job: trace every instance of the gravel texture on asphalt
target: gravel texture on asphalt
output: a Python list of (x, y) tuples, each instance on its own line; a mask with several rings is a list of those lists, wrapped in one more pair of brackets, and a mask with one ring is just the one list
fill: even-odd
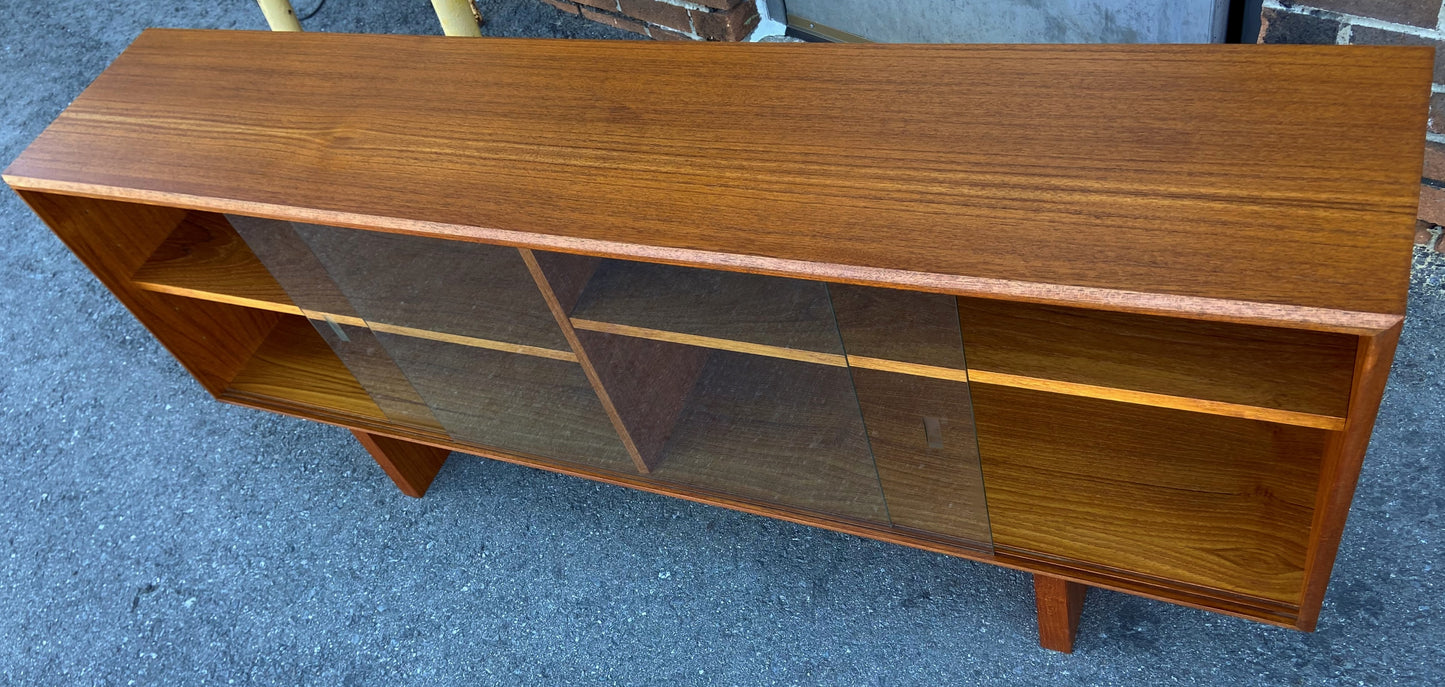
[[(1445, 260), (1418, 252), (1408, 321), (1317, 633), (1306, 634), (1105, 591), (1090, 593), (1074, 656), (1037, 649), (1030, 582), (1022, 573), (477, 458), (454, 456), (424, 500), (404, 498), (344, 430), (213, 402), (8, 190), (0, 193), (0, 675), (3, 685), (250, 684), (387, 685), (497, 684), (938, 685), (1172, 685), (1438, 684), (1445, 669), (1441, 517), (1445, 403), (1440, 342), (1445, 339)], [(7, 164), (145, 26), (264, 29), (254, 2), (98, 2), (19, 0), (0, 27), (0, 156)], [(438, 33), (426, 2), (330, 0), (305, 26), (320, 31)], [(630, 38), (533, 0), (480, 2), (489, 35)], [(314, 2), (296, 0), (303, 16)]]

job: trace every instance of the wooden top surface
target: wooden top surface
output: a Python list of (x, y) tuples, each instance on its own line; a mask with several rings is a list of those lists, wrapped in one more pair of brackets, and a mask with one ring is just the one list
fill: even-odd
[(965, 46), (566, 41), (149, 29), (6, 170), (6, 182), (20, 188), (650, 260), (991, 297), (1363, 333), (1388, 328), (1404, 311), (1432, 64), (1427, 48), (1307, 46)]

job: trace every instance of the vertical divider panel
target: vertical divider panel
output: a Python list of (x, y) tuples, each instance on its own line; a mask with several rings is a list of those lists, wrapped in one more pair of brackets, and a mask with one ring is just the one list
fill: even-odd
[(566, 254), (538, 253), (521, 247), (520, 253), (608, 415), (639, 472), (647, 474), (658, 465), (667, 438), (682, 409), (688, 394), (700, 374), (709, 354), (708, 350), (671, 343), (578, 331), (571, 325), (570, 314), (598, 263), (598, 258)]

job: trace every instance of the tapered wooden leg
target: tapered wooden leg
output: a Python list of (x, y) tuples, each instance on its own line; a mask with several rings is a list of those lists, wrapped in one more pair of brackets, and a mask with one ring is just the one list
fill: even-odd
[(405, 495), (419, 498), (424, 495), (450, 453), (444, 449), (353, 429), (352, 433), (396, 484)]
[(1084, 600), (1088, 586), (1056, 577), (1034, 574), (1034, 578), (1040, 645), (1044, 648), (1066, 653), (1072, 652)]

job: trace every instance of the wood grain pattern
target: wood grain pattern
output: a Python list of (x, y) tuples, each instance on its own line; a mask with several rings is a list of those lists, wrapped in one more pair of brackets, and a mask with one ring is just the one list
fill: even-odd
[(186, 217), (185, 211), (120, 202), (58, 196), (20, 191), (20, 196), (67, 246), (118, 299), (212, 395), (221, 393), (283, 315), (225, 304), (200, 301), (138, 290), (129, 278)]
[[(993, 549), (968, 386), (960, 383), (864, 369), (853, 369), (852, 378), (892, 525), (958, 538), (987, 550)], [(930, 447), (925, 429), (925, 418), (933, 418), (940, 423), (940, 445)]]
[(600, 263), (570, 315), (575, 322), (586, 322), (596, 331), (603, 331), (606, 323), (619, 333), (625, 329), (641, 332), (670, 333), (688, 341), (751, 344), (759, 349), (821, 353), (840, 357), (843, 353), (826, 286), (822, 283), (749, 274), (606, 259)]
[(367, 418), (373, 421), (386, 422), (386, 416), (342, 362), (307, 320), (301, 317), (282, 317), (278, 323), (251, 357), (230, 382), (226, 391), (239, 398), (252, 397), (276, 399), (286, 403)]
[(1064, 653), (1072, 653), (1079, 623), (1088, 587), (1082, 584), (1042, 574), (1033, 574), (1035, 593), (1040, 647)]
[(416, 498), (422, 498), (451, 452), (446, 449), (405, 441), (382, 435), (373, 434), (357, 430), (351, 430), (355, 437), (404, 494)]
[(1326, 446), (1307, 559), (1302, 601), (1298, 628), (1312, 632), (1317, 621), (1360, 471), (1387, 381), (1401, 329), (1397, 327), (1378, 335), (1361, 339), (1357, 357), (1347, 422), (1343, 431), (1331, 433)]
[(1305, 557), (1326, 435), (1324, 431), (972, 383), (971, 390), (994, 546), (1007, 547), (1298, 606), (1304, 574)]
[[(1430, 62), (1425, 51), (1335, 47), (1101, 46), (663, 46), (505, 41), (448, 44), (420, 37), (272, 37), (244, 33), (148, 31), (11, 166), (5, 178), (118, 298), (219, 398), (433, 445), (461, 445), (509, 460), (1306, 629), (1314, 626), (1402, 317)], [(1014, 367), (971, 364), (997, 541), (994, 554), (878, 518), (864, 464), (812, 454), (851, 431), (797, 398), (827, 388), (826, 375), (914, 374), (908, 385), (951, 384), (964, 369), (914, 352), (848, 351), (851, 369), (743, 356), (770, 384), (708, 382), (708, 371), (739, 353), (712, 352), (663, 453), (681, 455), (674, 478), (625, 475), (626, 458), (589, 464), (494, 448), (391, 420), (322, 338), (247, 272), (246, 256), (213, 242), (208, 211), (583, 253), (574, 280), (543, 285), (545, 305), (579, 364), (477, 348), (424, 360), (444, 382), (506, 365), (447, 362), (502, 355), (548, 389), (590, 386), (529, 371), (534, 364), (582, 371), (630, 442), (567, 317), (606, 256), (1014, 301), (996, 329), (1001, 347), (1045, 353), (995, 357)], [(1345, 338), (1144, 321), (1139, 313), (1350, 334)], [(540, 407), (567, 416), (567, 403), (523, 400), (523, 413), (544, 424)], [(1074, 317), (1064, 305), (1135, 314)], [(295, 308), (361, 325), (359, 315)], [(398, 320), (397, 333), (445, 331)], [(672, 327), (580, 319), (667, 333)], [(893, 393), (889, 412), (917, 414)], [(864, 307), (887, 314), (891, 293)], [(681, 333), (732, 342), (734, 333)], [(669, 305), (651, 311), (706, 319)], [(452, 347), (411, 337), (401, 346)], [(1229, 414), (1307, 425), (1282, 427)], [(589, 435), (605, 444), (607, 421)]]
[(130, 278), (140, 287), (147, 290), (297, 315), (303, 314), (286, 292), (222, 215), (192, 210)]
[[(1038, 302), (1086, 302), (1101, 308), (1370, 332), (1387, 328), (1403, 311), (1432, 63), (1429, 49), (1351, 46), (1103, 46), (725, 45), (525, 40), (453, 41), (428, 37), (148, 30), (8, 168), (5, 179), (14, 187), (141, 199), (180, 206), (609, 255)], [(441, 169), (450, 181), (444, 191), (430, 181)]]
[(857, 366), (857, 362), (890, 361), (903, 364), (897, 371), (918, 366), (943, 369), (935, 371), (918, 368), (919, 372), (932, 372), (929, 376), (951, 374), (943, 370), (962, 371), (966, 366), (956, 298), (944, 295), (830, 283), (828, 289), (837, 323), (850, 363)]
[(672, 432), (658, 467), (649, 475), (656, 479), (852, 519), (887, 523), (888, 514), (847, 370), (723, 351), (712, 351)]
[[(1344, 419), (1354, 365), (1355, 336), (1182, 320), (1046, 306), (961, 299), (957, 300), (970, 369), (989, 373), (1124, 390)], [(1278, 414), (1260, 417), (1280, 421)]]
[(578, 364), (396, 335), (377, 333), (377, 338), (450, 436), (465, 443), (554, 459), (620, 469), (631, 462)]
[(568, 345), (517, 252), (512, 248), (297, 223), (295, 229), (363, 320), (419, 331), (428, 331), (470, 339), (495, 341), (554, 351), (569, 351)]

